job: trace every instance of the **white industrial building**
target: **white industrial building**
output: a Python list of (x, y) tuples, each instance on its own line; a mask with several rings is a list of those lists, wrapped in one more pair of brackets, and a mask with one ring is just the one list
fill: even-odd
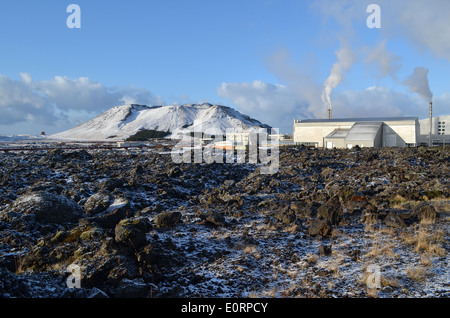
[(418, 117), (385, 117), (383, 118), (366, 118), (316, 119), (294, 120), (293, 138), (295, 144), (301, 144), (309, 146), (331, 148), (351, 148), (357, 145), (361, 147), (409, 147), (418, 145), (420, 141), (420, 129)]
[[(316, 119), (294, 120), (293, 135), (293, 140), (295, 144), (325, 148), (351, 148), (357, 145), (361, 147), (407, 147), (423, 145), (450, 145), (450, 115), (445, 116), (438, 116), (420, 120), (416, 117), (399, 117), (365, 118)], [(432, 126), (430, 132), (430, 121)]]
[[(445, 116), (437, 116), (432, 118), (431, 123), (432, 121), (431, 134), (431, 145), (450, 145), (450, 114)], [(420, 136), (419, 140), (420, 144), (426, 144), (429, 142), (430, 120), (428, 119), (419, 120), (420, 130)]]

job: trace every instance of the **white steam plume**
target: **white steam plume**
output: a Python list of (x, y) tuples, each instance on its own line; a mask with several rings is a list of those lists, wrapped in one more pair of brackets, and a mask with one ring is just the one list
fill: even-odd
[(403, 83), (413, 92), (417, 93), (429, 102), (431, 102), (433, 97), (432, 93), (429, 87), (428, 77), (428, 69), (421, 67), (416, 67), (413, 72)]
[(333, 89), (337, 87), (344, 79), (344, 73), (349, 70), (352, 65), (356, 61), (356, 57), (354, 53), (349, 46), (343, 46), (336, 52), (337, 60), (333, 65), (329, 77), (324, 81), (322, 93), (322, 100), (325, 105), (329, 108), (331, 108), (331, 102), (330, 95)]

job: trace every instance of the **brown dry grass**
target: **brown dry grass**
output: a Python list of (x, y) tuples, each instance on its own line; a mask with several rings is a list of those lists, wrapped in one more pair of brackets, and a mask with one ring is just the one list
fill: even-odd
[(412, 279), (416, 281), (422, 281), (426, 279), (430, 274), (427, 268), (426, 268), (422, 266), (415, 266), (411, 267), (408, 267), (406, 270), (407, 275)]
[(367, 253), (363, 256), (370, 258), (374, 258), (389, 257), (396, 258), (400, 256), (396, 253), (394, 251), (395, 244), (391, 242), (382, 245), (378, 244), (377, 244)]
[(406, 232), (402, 234), (401, 239), (405, 244), (414, 246), (414, 251), (418, 253), (423, 253), (430, 257), (437, 256), (444, 257), (447, 253), (446, 249), (441, 246), (445, 241), (445, 233), (444, 229), (436, 225), (430, 224), (425, 223), (427, 222), (420, 222), (418, 229), (414, 232)]
[(244, 254), (248, 254), (251, 255), (257, 259), (261, 259), (262, 258), (262, 254), (259, 248), (255, 245), (248, 245), (243, 249)]
[(398, 254), (394, 252), (395, 245), (395, 241), (392, 241), (390, 238), (395, 234), (395, 230), (391, 228), (386, 228), (380, 227), (378, 223), (374, 224), (370, 224), (370, 234), (373, 244), (372, 249), (363, 256), (369, 258), (375, 258), (388, 257), (397, 258)]
[(311, 253), (309, 253), (306, 255), (306, 259), (307, 263), (312, 264), (318, 263), (317, 262), (319, 258), (319, 256), (315, 254)]
[(397, 288), (401, 285), (398, 279), (394, 277), (388, 277), (380, 273), (379, 280), (380, 283), (379, 288), (369, 288), (368, 286), (369, 279), (371, 279), (373, 274), (367, 270), (368, 266), (363, 266), (362, 269), (363, 273), (360, 277), (360, 283), (367, 286), (367, 290), (366, 291), (368, 296), (371, 297), (377, 297), (379, 292), (382, 288), (387, 287)]
[(439, 210), (444, 211), (450, 211), (450, 200), (446, 198), (440, 197), (436, 197), (431, 199), (425, 196), (422, 198), (425, 199), (421, 201), (413, 200), (409, 200), (397, 194), (390, 202), (392, 207), (398, 209), (403, 209), (405, 204), (409, 204), (412, 207), (414, 207), (420, 203), (425, 201), (430, 203), (434, 206), (439, 208)]

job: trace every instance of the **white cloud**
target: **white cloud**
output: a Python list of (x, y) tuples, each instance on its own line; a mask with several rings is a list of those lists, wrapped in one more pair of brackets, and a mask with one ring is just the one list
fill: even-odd
[[(337, 2), (333, 0), (319, 0), (312, 3), (312, 8), (319, 13), (323, 24), (328, 23), (333, 19), (338, 25), (333, 35), (341, 44), (341, 49), (337, 52), (338, 58), (330, 73), (330, 77), (324, 84), (329, 84), (327, 94), (343, 80), (343, 75), (356, 60), (355, 52), (362, 54), (363, 66), (371, 66), (374, 75), (379, 78), (390, 77), (400, 84), (405, 85), (404, 79), (399, 79), (397, 73), (402, 67), (402, 61), (400, 56), (388, 50), (387, 45), (388, 41), (401, 33), (407, 36), (415, 44), (429, 49), (438, 56), (450, 58), (450, 41), (444, 41), (443, 37), (447, 37), (450, 32), (450, 3), (446, 0), (437, 0), (431, 3), (415, 0), (410, 2), (382, 0), (378, 2), (382, 11), (382, 23), (381, 34), (385, 36), (372, 48), (367, 47), (356, 49), (355, 26), (366, 27), (365, 22), (367, 17), (366, 6), (372, 2), (368, 0), (362, 1), (345, 0)], [(278, 78), (281, 84), (264, 83), (260, 81), (249, 83), (223, 83), (218, 89), (219, 96), (228, 98), (244, 112), (275, 127), (288, 130), (292, 128), (292, 118), (326, 117), (326, 108), (321, 99), (321, 87), (318, 83), (324, 81), (307, 74), (305, 65), (299, 65), (291, 59), (288, 51), (280, 50), (265, 60), (268, 70)], [(376, 86), (361, 90), (353, 91), (333, 92), (333, 117), (418, 116), (422, 118), (427, 116), (428, 106), (420, 96), (403, 90), (397, 91), (389, 88)], [(450, 100), (449, 96), (440, 96), (434, 100), (440, 104), (436, 109), (444, 109), (442, 105), (449, 105)]]
[(385, 36), (406, 36), (413, 44), (419, 48), (427, 47), (436, 57), (446, 59), (450, 61), (450, 25), (448, 22), (450, 19), (450, 1), (446, 0), (437, 0), (425, 1), (421, 0), (395, 1), (380, 0), (379, 3), (383, 10), (383, 25), (381, 29)]
[[(251, 83), (224, 83), (217, 89), (220, 96), (230, 98), (239, 109), (255, 118), (276, 128), (280, 128), (280, 132), (291, 133), (294, 118), (325, 118), (325, 109), (322, 104), (317, 111), (321, 116), (313, 115), (309, 109), (310, 105), (307, 100), (295, 94), (285, 85), (265, 83), (260, 81), (255, 81)], [(428, 118), (428, 104), (417, 94), (413, 95), (384, 87), (375, 86), (356, 91), (350, 90), (335, 92), (333, 102), (333, 118), (382, 117), (409, 116), (423, 118)], [(435, 98), (434, 107), (435, 113), (450, 108), (450, 93)]]
[(33, 83), (35, 89), (44, 94), (48, 100), (56, 104), (58, 108), (65, 110), (65, 109), (96, 110), (108, 108), (116, 105), (128, 103), (134, 103), (151, 104), (161, 102), (161, 98), (155, 96), (146, 89), (137, 89), (133, 87), (115, 87), (111, 88), (105, 87), (102, 83), (93, 81), (85, 77), (81, 77), (76, 79), (72, 79), (55, 75), (54, 79)]
[[(380, 117), (403, 116), (419, 117), (419, 119), (428, 118), (429, 114), (429, 103), (418, 94), (410, 94), (406, 92), (397, 91), (390, 88), (377, 86), (367, 88), (363, 90), (353, 91), (344, 91), (335, 95), (335, 100), (333, 107), (335, 117)], [(437, 115), (442, 114), (447, 114), (450, 107), (450, 93), (446, 93), (433, 98), (433, 114)]]
[[(374, 2), (368, 2), (371, 0), (360, 0), (356, 1), (352, 0), (316, 0), (311, 3), (311, 9), (318, 14), (322, 24), (326, 24), (331, 21), (335, 21), (339, 27), (338, 29), (327, 29), (327, 33), (331, 33), (335, 41), (336, 32), (340, 35), (344, 34), (347, 39), (353, 36), (357, 28), (355, 28), (355, 24), (365, 25), (365, 21), (368, 15), (366, 11), (367, 5)], [(322, 35), (326, 37), (326, 34)]]
[(350, 117), (348, 118), (363, 117), (417, 116), (421, 106), (417, 98), (385, 87), (379, 87), (370, 87), (363, 90), (353, 91), (344, 91), (335, 95), (333, 107), (333, 113), (334, 117), (338, 118)]
[(368, 66), (372, 67), (373, 73), (376, 77), (381, 78), (389, 76), (396, 80), (397, 80), (397, 73), (402, 67), (401, 61), (401, 57), (387, 50), (387, 40), (385, 39), (378, 43), (375, 47), (371, 48), (366, 47), (363, 50), (366, 55), (364, 61)]
[(443, 58), (450, 61), (450, 25), (448, 22), (450, 19), (450, 1), (446, 0), (432, 0), (428, 1), (420, 0), (411, 0), (407, 1), (399, 0), (379, 0), (375, 1), (369, 0), (342, 0), (338, 1), (332, 0), (316, 0), (310, 5), (314, 12), (318, 13), (323, 24), (333, 21), (339, 26), (333, 33), (334, 39), (336, 34), (343, 35), (348, 39), (354, 35), (356, 30), (361, 30), (366, 27), (366, 20), (369, 14), (366, 11), (367, 6), (372, 3), (378, 4), (381, 9), (381, 27), (379, 30), (385, 39), (406, 38), (410, 40), (411, 44), (420, 50), (427, 49), (438, 58)]
[(242, 112), (258, 120), (275, 128), (279, 128), (280, 132), (291, 133), (294, 118), (311, 117), (308, 108), (308, 104), (305, 100), (301, 100), (288, 86), (280, 84), (272, 84), (263, 82), (258, 80), (251, 83), (224, 83), (216, 90), (221, 97), (229, 98), (233, 103)]
[(15, 80), (0, 74), (0, 133), (37, 133), (33, 131), (16, 131), (25, 127), (34, 127), (39, 126), (43, 130), (54, 132), (71, 128), (81, 122), (85, 121), (114, 106), (129, 103), (137, 103), (150, 105), (163, 103), (161, 97), (156, 96), (146, 89), (137, 89), (133, 87), (105, 87), (102, 83), (93, 81), (85, 77), (73, 79), (56, 75), (52, 80), (34, 81), (29, 73), (20, 73), (21, 80)]
[(0, 125), (7, 125), (19, 122), (24, 121), (28, 118), (40, 119), (48, 123), (47, 119), (54, 120), (53, 114), (50, 112), (46, 112), (45, 107), (45, 102), (40, 96), (36, 94), (26, 81), (15, 81), (10, 79), (6, 76), (0, 74)]
[(311, 63), (305, 60), (303, 64), (299, 64), (292, 57), (289, 51), (285, 49), (280, 49), (265, 59), (265, 64), (269, 71), (279, 79), (279, 83), (272, 84), (256, 80), (252, 82), (240, 83), (223, 83), (217, 90), (218, 94), (222, 97), (230, 99), (235, 106), (241, 111), (275, 128), (279, 128), (281, 132), (291, 133), (294, 119), (307, 118), (325, 118), (327, 110), (321, 99), (322, 86), (316, 78), (317, 72), (311, 68)]
[(31, 84), (32, 80), (32, 78), (30, 74), (26, 73), (20, 73), (20, 77), (21, 77), (23, 82), (27, 84)]

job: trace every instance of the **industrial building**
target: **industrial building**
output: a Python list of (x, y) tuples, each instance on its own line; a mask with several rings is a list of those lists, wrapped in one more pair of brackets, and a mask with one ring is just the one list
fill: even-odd
[[(437, 116), (432, 118), (431, 123), (432, 123), (431, 130), (431, 140), (430, 145), (434, 146), (435, 145), (450, 145), (450, 114), (445, 116)], [(429, 142), (430, 123), (430, 119), (424, 119), (419, 120), (420, 130), (419, 144), (425, 144)]]
[(357, 145), (361, 147), (398, 147), (450, 145), (450, 115), (445, 116), (437, 116), (420, 120), (416, 117), (395, 117), (373, 118), (312, 119), (300, 120), (294, 120), (293, 137), (294, 144), (325, 148), (351, 148)]
[(418, 117), (386, 117), (380, 118), (320, 119), (294, 120), (293, 138), (295, 144), (301, 144), (309, 146), (329, 148), (351, 148), (357, 145), (361, 147), (409, 147), (418, 145), (420, 141), (420, 129)]

